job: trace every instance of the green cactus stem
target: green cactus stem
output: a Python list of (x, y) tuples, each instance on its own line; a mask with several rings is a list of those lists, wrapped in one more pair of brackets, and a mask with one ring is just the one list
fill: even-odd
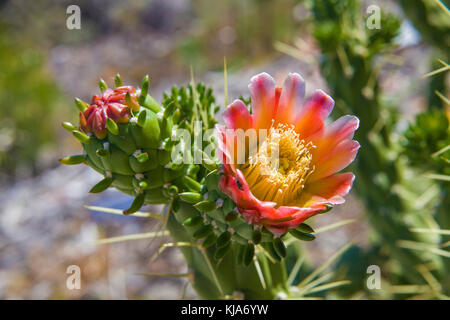
[[(287, 280), (284, 262), (273, 263), (261, 252), (251, 259), (248, 265), (237, 264), (238, 243), (231, 243), (224, 255), (218, 261), (215, 256), (216, 251), (213, 247), (205, 248), (201, 247), (199, 242), (195, 242), (199, 246), (184, 246), (180, 248), (193, 275), (192, 285), (201, 299), (220, 299), (229, 298), (240, 294), (246, 299), (274, 299), (281, 293), (288, 294)], [(166, 210), (169, 215), (166, 228), (176, 242), (192, 242), (192, 232), (187, 228), (183, 226), (183, 221), (199, 213), (192, 205), (182, 202), (176, 213), (170, 211), (168, 206)], [(260, 278), (258, 268), (261, 272), (262, 278)]]

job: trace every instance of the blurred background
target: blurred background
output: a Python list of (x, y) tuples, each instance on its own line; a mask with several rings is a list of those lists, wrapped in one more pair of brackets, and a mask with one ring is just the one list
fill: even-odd
[[(450, 19), (446, 1), (423, 0), (407, 1), (381, 0), (364, 1), (250, 0), (180, 0), (4, 1), (0, 2), (0, 198), (0, 299), (177, 299), (182, 297), (185, 279), (140, 276), (144, 273), (186, 273), (183, 257), (176, 249), (168, 250), (153, 262), (149, 263), (159, 241), (138, 240), (98, 245), (98, 239), (152, 231), (156, 226), (154, 221), (95, 212), (83, 207), (89, 205), (126, 209), (133, 200), (113, 189), (96, 196), (87, 192), (99, 179), (98, 174), (84, 166), (61, 166), (57, 160), (63, 156), (80, 153), (81, 145), (59, 125), (63, 121), (78, 122), (73, 96), (88, 101), (98, 92), (97, 84), (100, 77), (110, 84), (119, 72), (126, 83), (137, 85), (145, 74), (150, 74), (150, 93), (158, 99), (174, 84), (188, 83), (191, 67), (196, 80), (213, 87), (219, 104), (223, 107), (223, 59), (227, 59), (229, 99), (248, 96), (247, 86), (251, 76), (263, 71), (270, 73), (280, 85), (288, 72), (300, 72), (307, 82), (307, 93), (320, 87), (336, 98), (335, 117), (344, 112), (356, 114), (363, 121), (359, 140), (363, 146), (379, 155), (379, 161), (369, 162), (363, 151), (359, 165), (374, 174), (363, 174), (345, 204), (314, 220), (317, 228), (353, 218), (354, 222), (318, 236), (315, 241), (304, 246), (310, 269), (323, 263), (339, 248), (352, 240), (355, 244), (334, 268), (346, 278), (356, 279), (349, 288), (331, 292), (326, 298), (446, 298), (449, 293), (448, 240), (442, 232), (430, 232), (445, 238), (419, 240), (409, 239), (411, 227), (449, 231), (448, 181), (427, 179), (421, 190), (407, 190), (418, 171), (448, 177), (448, 161), (433, 162), (426, 156), (448, 145), (448, 73), (443, 72), (424, 78), (432, 70), (448, 68)], [(366, 268), (372, 264), (381, 265), (386, 290), (371, 294), (365, 287)], [(71, 265), (79, 265), (82, 272), (81, 290), (66, 289), (66, 268)], [(69, 30), (66, 25), (68, 5), (77, 4), (81, 10), (81, 29)], [(366, 10), (372, 4), (382, 9), (379, 31), (369, 29), (366, 22), (371, 13)], [(434, 257), (423, 256), (423, 245), (431, 245), (442, 251)], [(416, 242), (407, 249), (419, 254), (398, 252), (399, 241)], [(403, 267), (412, 260), (417, 277)], [(185, 297), (195, 298), (195, 293), (188, 285)], [(437, 112), (433, 115), (415, 119), (420, 112)], [(157, 213), (162, 209), (154, 205), (145, 209)]]

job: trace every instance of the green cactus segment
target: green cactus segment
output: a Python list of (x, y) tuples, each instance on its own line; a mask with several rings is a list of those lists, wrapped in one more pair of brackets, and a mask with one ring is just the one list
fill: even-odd
[(281, 258), (276, 251), (272, 242), (265, 242), (267, 243), (262, 243), (261, 245), (264, 249), (266, 254), (268, 254), (273, 260), (278, 262), (281, 261)]
[(100, 79), (99, 82), (99, 88), (102, 93), (108, 88), (108, 86), (104, 80), (102, 79)]
[(186, 219), (183, 223), (184, 226), (191, 227), (197, 226), (202, 223), (203, 219), (200, 215), (195, 216), (191, 217), (190, 217)]
[(308, 224), (304, 223), (302, 223), (297, 227), (297, 231), (298, 230), (305, 233), (313, 233), (315, 232), (312, 227), (311, 228)]
[(201, 190), (201, 184), (196, 181), (188, 176), (185, 176), (183, 179), (183, 181), (187, 188), (191, 190), (192, 191), (196, 192), (200, 192)]
[(288, 232), (293, 236), (298, 239), (304, 241), (311, 241), (315, 239), (315, 236), (312, 234), (303, 232), (297, 229), (290, 229)]
[(228, 213), (225, 218), (225, 221), (229, 222), (233, 222), (234, 221), (238, 218), (239, 214), (235, 211), (232, 211)]
[(247, 244), (247, 245), (244, 250), (243, 257), (243, 261), (244, 265), (249, 266), (252, 261), (254, 256), (255, 250), (255, 248), (253, 244)]
[(62, 124), (61, 124), (63, 128), (70, 132), (74, 131), (72, 130), (77, 130), (77, 127), (71, 123), (69, 122), (62, 122)]
[(231, 242), (228, 242), (223, 246), (217, 249), (215, 252), (214, 258), (217, 260), (218, 260), (222, 259), (229, 250), (231, 247)]
[(88, 105), (87, 103), (86, 103), (80, 99), (75, 97), (74, 102), (76, 106), (79, 110), (81, 112), (85, 111), (87, 109)]
[(147, 74), (143, 79), (141, 83), (141, 94), (139, 98), (141, 105), (144, 102), (146, 97), (147, 97), (149, 89), (149, 77)]
[(123, 84), (120, 74), (117, 74), (114, 79), (115, 86), (118, 87), (123, 86)]
[(72, 156), (66, 157), (59, 160), (60, 162), (61, 163), (67, 165), (73, 165), (80, 164), (86, 162), (86, 157), (83, 155), (74, 155)]
[[(164, 204), (178, 195), (179, 191), (200, 191), (198, 182), (187, 176), (188, 165), (172, 163), (171, 152), (178, 142), (173, 142), (169, 140), (172, 134), (173, 126), (173, 116), (177, 108), (183, 108), (182, 114), (186, 113), (185, 109), (193, 99), (188, 93), (184, 100), (167, 95), (162, 107), (149, 94), (149, 78), (145, 77), (142, 82), (141, 92), (138, 98), (139, 103), (132, 99), (129, 93), (126, 94), (125, 103), (130, 108), (131, 116), (127, 123), (118, 123), (110, 118), (106, 119), (107, 134), (104, 139), (100, 139), (93, 135), (80, 131), (76, 126), (66, 122), (62, 124), (65, 129), (71, 132), (82, 144), (86, 154), (63, 158), (59, 161), (64, 164), (73, 164), (86, 163), (98, 172), (104, 175), (104, 179), (92, 188), (90, 192), (96, 193), (101, 192), (109, 187), (113, 187), (136, 198), (127, 213), (139, 208), (144, 204)], [(75, 99), (75, 105), (83, 112), (89, 105), (79, 99)], [(99, 85), (102, 92), (108, 88), (107, 84), (101, 79)], [(122, 80), (118, 74), (115, 79), (115, 86), (122, 86)], [(183, 183), (179, 182), (181, 176), (186, 176)], [(172, 100), (178, 99), (176, 105)], [(178, 92), (178, 88), (173, 90)], [(199, 168), (194, 171), (199, 172)]]
[[(288, 293), (285, 267), (283, 262), (275, 264), (269, 261), (264, 254), (247, 254), (247, 260), (251, 262), (247, 265), (237, 263), (241, 250), (246, 247), (232, 241), (217, 250), (213, 247), (217, 237), (211, 232), (202, 243), (202, 247), (189, 246), (179, 247), (193, 273), (193, 286), (201, 299), (222, 299), (240, 292), (247, 299), (274, 299), (281, 292)], [(167, 228), (176, 242), (192, 242), (192, 230), (182, 225), (187, 218), (198, 215), (198, 210), (188, 203), (180, 201), (177, 213), (169, 213)], [(261, 267), (262, 275), (265, 283), (263, 284), (258, 274), (256, 263)]]
[(186, 193), (182, 193), (179, 195), (182, 200), (188, 203), (192, 203), (194, 204), (199, 202), (202, 201), (203, 197), (201, 194), (193, 192), (184, 192)]
[(137, 146), (134, 140), (131, 135), (130, 130), (130, 126), (127, 124), (120, 124), (119, 126), (118, 124), (119, 132), (117, 135), (112, 134), (109, 132), (106, 140), (110, 143), (116, 146), (120, 149), (127, 154), (131, 155), (132, 154), (137, 150)]
[(221, 248), (226, 246), (229, 244), (232, 237), (232, 235), (229, 231), (225, 231), (219, 236), (216, 242), (216, 246), (217, 248)]
[(114, 135), (118, 135), (119, 133), (119, 129), (117, 125), (112, 119), (108, 118), (106, 124), (106, 126), (109, 132)]
[(217, 236), (213, 233), (212, 233), (208, 235), (203, 242), (202, 245), (204, 248), (208, 248), (212, 246), (216, 243), (217, 239)]
[(108, 188), (112, 183), (114, 179), (109, 177), (106, 177), (95, 185), (95, 186), (91, 188), (90, 193), (98, 193), (102, 192)]
[(195, 204), (194, 207), (198, 209), (199, 211), (204, 212), (210, 212), (216, 209), (216, 204), (214, 201), (206, 200), (207, 201), (202, 201)]
[(90, 137), (84, 133), (80, 131), (76, 130), (73, 130), (72, 132), (75, 138), (79, 140), (82, 143), (87, 144), (89, 141)]
[(141, 193), (142, 194), (137, 195), (136, 197), (129, 208), (128, 209), (123, 211), (124, 214), (131, 214), (136, 212), (143, 206), (145, 199), (145, 195)]
[(276, 252), (279, 256), (283, 258), (286, 257), (286, 248), (283, 242), (280, 238), (278, 238), (273, 241), (274, 248)]
[(244, 256), (245, 251), (246, 247), (247, 246), (238, 244), (237, 247), (237, 256), (236, 261), (238, 265), (242, 265), (243, 264)]
[(150, 148), (157, 149), (161, 146), (160, 135), (161, 131), (159, 125), (158, 119), (156, 115), (153, 111), (149, 110), (144, 110), (144, 116), (139, 125), (136, 118), (136, 123), (130, 123), (130, 131), (133, 138), (138, 148)]
[(214, 229), (212, 225), (203, 225), (193, 234), (193, 238), (196, 239), (200, 239), (204, 238), (209, 235), (209, 234), (213, 232), (213, 228)]
[(262, 240), (262, 235), (261, 231), (257, 230), (254, 230), (253, 233), (252, 238), (252, 242), (255, 244), (259, 244)]

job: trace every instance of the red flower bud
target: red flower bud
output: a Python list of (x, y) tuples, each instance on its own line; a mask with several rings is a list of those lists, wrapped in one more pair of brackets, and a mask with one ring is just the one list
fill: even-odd
[(134, 105), (140, 106), (137, 101), (136, 89), (131, 86), (123, 86), (115, 89), (107, 89), (100, 95), (94, 95), (90, 106), (84, 111), (80, 113), (80, 128), (85, 132), (93, 132), (98, 139), (104, 139), (107, 134), (106, 122), (108, 117), (117, 123), (127, 123), (131, 115), (131, 111), (126, 102), (126, 95), (128, 92)]

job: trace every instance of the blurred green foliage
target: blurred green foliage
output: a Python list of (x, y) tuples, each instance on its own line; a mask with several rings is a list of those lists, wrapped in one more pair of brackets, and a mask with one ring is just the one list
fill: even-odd
[[(425, 41), (447, 53), (450, 48), (450, 22), (449, 15), (437, 1), (421, 0), (415, 0), (413, 6), (411, 0), (399, 0), (404, 12), (419, 31), (422, 37)], [(449, 8), (450, 4), (450, 0), (440, 0), (442, 4)]]
[[(404, 12), (420, 33), (423, 40), (432, 46), (431, 62), (430, 64), (433, 69), (440, 67), (437, 58), (449, 61), (450, 57), (450, 21), (448, 8), (446, 13), (444, 9), (437, 1), (421, 0), (416, 0), (413, 6), (410, 1), (406, 0), (399, 0)], [(434, 76), (430, 79), (428, 101), (429, 99), (429, 106), (444, 107), (444, 102), (433, 92), (436, 90), (442, 92), (448, 91), (448, 86), (445, 73), (441, 73)], [(449, 8), (450, 4), (450, 0), (440, 0), (442, 4)]]
[(450, 147), (450, 133), (449, 120), (445, 112), (436, 109), (432, 109), (418, 115), (413, 123), (411, 123), (408, 129), (405, 133), (405, 152), (411, 164), (417, 167), (421, 168), (425, 171), (431, 171), (435, 173), (446, 175), (450, 175)]
[[(409, 163), (428, 175), (428, 177), (433, 178), (440, 187), (440, 201), (436, 208), (436, 219), (441, 229), (450, 229), (450, 160), (450, 128), (449, 124), (450, 114), (450, 105), (446, 96), (449, 92), (448, 72), (441, 72), (449, 69), (442, 69), (442, 64), (447, 68), (450, 57), (450, 23), (449, 14), (450, 0), (432, 1), (418, 0), (413, 7), (407, 0), (401, 0), (400, 2), (405, 13), (420, 32), (422, 39), (431, 46), (431, 65), (430, 69), (435, 71), (430, 78), (428, 94), (428, 110), (418, 114), (404, 135), (404, 153), (408, 158)], [(444, 266), (447, 273), (441, 280), (443, 288), (450, 288), (450, 261), (446, 258)], [(439, 68), (440, 72), (435, 72)]]
[(298, 30), (299, 22), (294, 19), (293, 9), (300, 0), (280, 0), (276, 1), (266, 0), (231, 0), (210, 2), (210, 0), (193, 0), (193, 7), (196, 20), (191, 32), (187, 33), (179, 42), (177, 46), (178, 55), (183, 63), (194, 66), (196, 70), (202, 71), (222, 68), (224, 55), (226, 56), (230, 68), (237, 67), (273, 56), (273, 42), (278, 41), (286, 41), (292, 38)]
[(56, 130), (54, 126), (57, 109), (61, 102), (60, 92), (45, 66), (45, 55), (38, 48), (12, 38), (8, 36), (8, 29), (0, 25), (0, 108), (2, 115), (0, 119), (0, 169), (3, 174), (10, 177), (16, 174), (22, 175), (18, 170), (31, 169), (31, 173), (35, 173), (38, 167), (37, 159), (38, 153), (55, 141)]
[[(412, 228), (436, 228), (440, 222), (443, 229), (447, 227), (439, 218), (438, 207), (435, 182), (420, 175), (420, 169), (413, 166), (409, 166), (404, 156), (397, 124), (399, 119), (397, 108), (383, 96), (379, 82), (379, 71), (385, 66), (396, 47), (395, 39), (400, 29), (400, 21), (394, 16), (385, 12), (381, 13), (380, 28), (370, 29), (366, 27), (366, 18), (363, 14), (362, 2), (354, 0), (316, 0), (307, 2), (313, 13), (313, 33), (323, 53), (320, 66), (323, 76), (326, 80), (336, 101), (337, 110), (342, 114), (350, 113), (358, 116), (361, 121), (356, 136), (361, 146), (354, 169), (356, 173), (355, 190), (365, 205), (367, 214), (373, 233), (373, 248), (368, 251), (354, 250), (354, 255), (348, 255), (341, 260), (339, 267), (352, 281), (352, 287), (345, 288), (345, 294), (366, 288), (366, 293), (373, 298), (376, 291), (369, 290), (360, 282), (368, 266), (360, 263), (364, 261), (379, 265), (390, 284), (399, 285), (407, 284), (428, 285), (422, 266), (428, 265), (426, 271), (443, 283), (440, 291), (430, 287), (427, 290), (427, 297), (440, 297), (441, 293), (448, 294), (447, 267), (441, 256), (423, 248), (440, 249), (441, 237), (431, 232), (425, 233), (413, 232)], [(385, 290), (380, 294), (385, 298), (401, 298), (394, 291)], [(436, 129), (442, 130), (441, 125), (429, 127), (432, 123), (426, 123), (427, 134)], [(425, 192), (428, 196), (431, 190), (431, 196), (425, 201), (422, 196)], [(419, 293), (409, 292), (409, 296)]]

